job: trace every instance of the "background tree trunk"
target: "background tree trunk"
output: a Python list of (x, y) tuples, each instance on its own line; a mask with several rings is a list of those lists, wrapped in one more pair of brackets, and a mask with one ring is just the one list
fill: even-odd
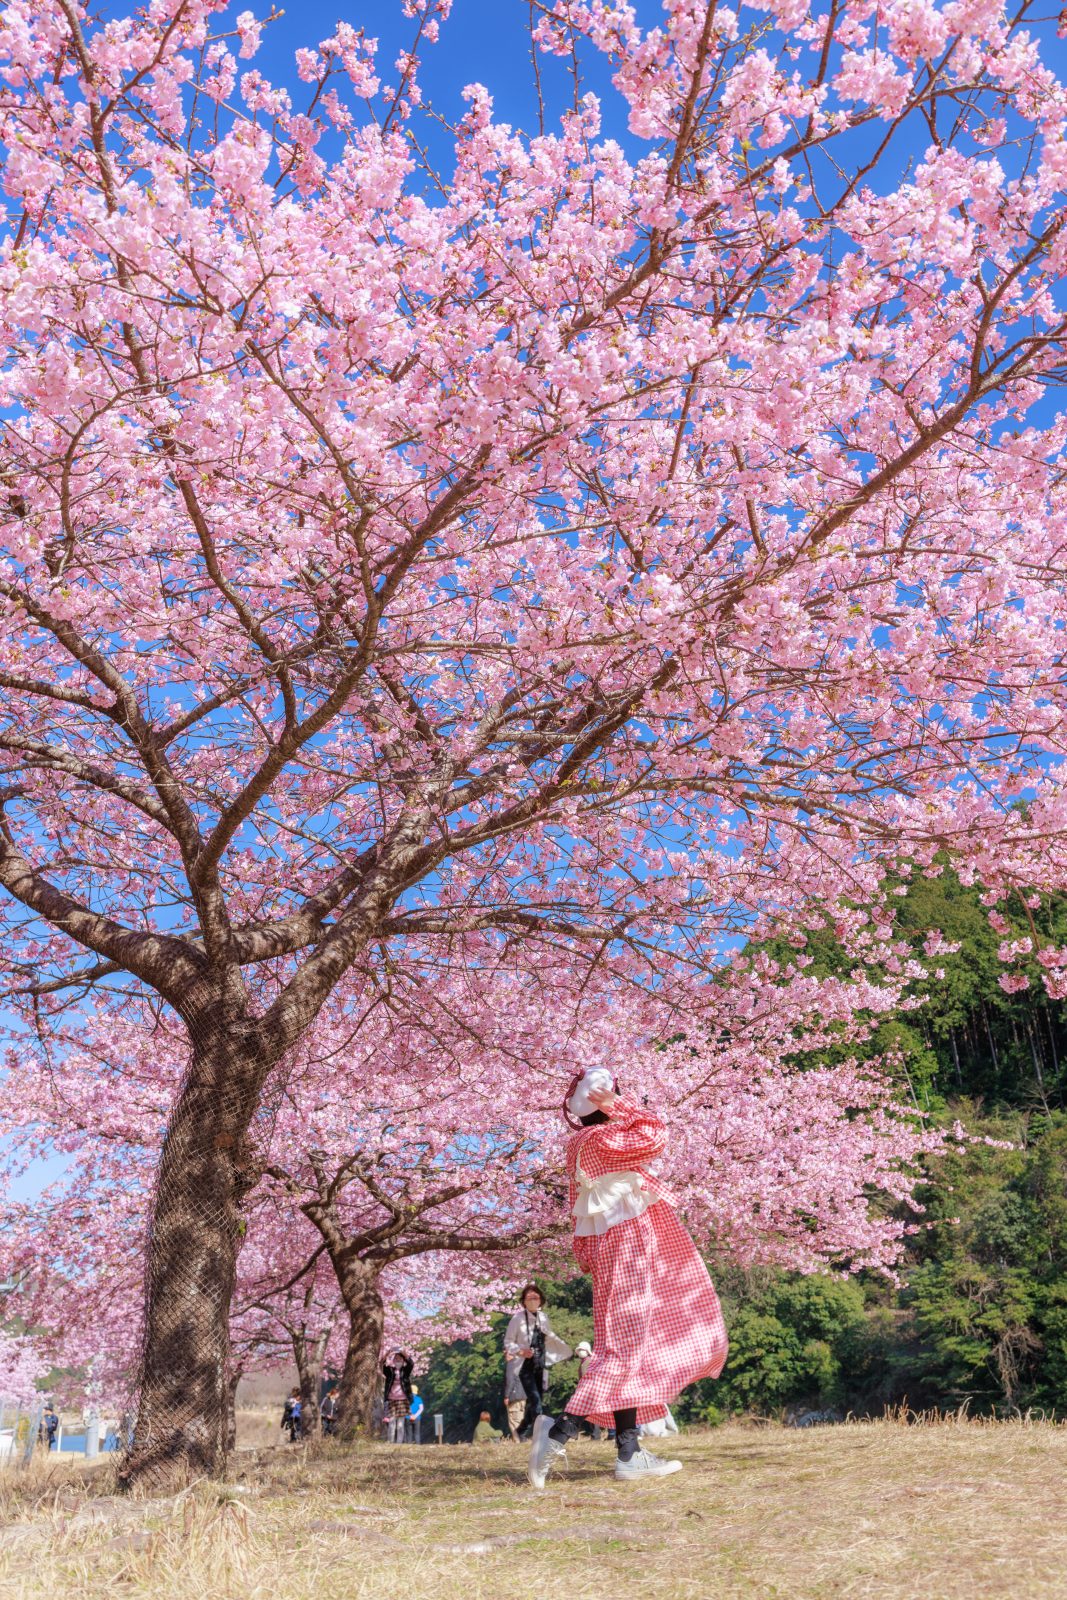
[(226, 1436), (226, 1451), (228, 1455), (236, 1448), (237, 1429), (236, 1414), (236, 1393), (243, 1371), (243, 1365), (238, 1364), (232, 1366), (229, 1375), (228, 1382)]
[(335, 1263), (342, 1296), (349, 1319), (349, 1336), (344, 1366), (337, 1389), (338, 1435), (349, 1440), (371, 1429), (375, 1396), (381, 1383), (380, 1363), (384, 1323), (384, 1307), (380, 1290), (378, 1269), (357, 1259)]
[(318, 1437), (321, 1431), (319, 1405), (322, 1366), (321, 1357), (317, 1343), (311, 1346), (303, 1331), (293, 1334), (292, 1343), (299, 1384), (301, 1404), (301, 1429), (303, 1437)]
[(148, 1249), (146, 1320), (134, 1440), (119, 1479), (124, 1489), (170, 1489), (199, 1475), (218, 1476), (224, 1470), (229, 1444), (230, 1378), (229, 1317), (240, 1238), (240, 1204), (250, 1180), (245, 1134), (257, 1103), (262, 1074), (248, 1036), (220, 1021), (210, 1029), (198, 1028), (191, 1067), (174, 1106), (163, 1144)]

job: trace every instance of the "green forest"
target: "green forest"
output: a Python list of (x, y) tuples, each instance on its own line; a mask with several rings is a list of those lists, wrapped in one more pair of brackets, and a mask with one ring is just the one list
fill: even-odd
[[(944, 973), (921, 983), (924, 1004), (878, 1024), (864, 1053), (893, 1060), (903, 1097), (939, 1124), (960, 1121), (974, 1139), (930, 1165), (924, 1227), (913, 1236), (897, 1288), (872, 1275), (807, 1277), (769, 1269), (741, 1270), (725, 1259), (710, 1262), (730, 1328), (731, 1352), (723, 1377), (688, 1390), (675, 1409), (680, 1420), (713, 1423), (741, 1413), (787, 1418), (813, 1412), (875, 1414), (892, 1405), (1008, 1416), (1031, 1412), (1067, 1418), (1067, 1009), (1046, 997), (1036, 961), (1029, 970), (1030, 988), (1009, 995), (1000, 987), (1002, 938), (1067, 943), (1067, 901), (1058, 897), (1007, 908), (1008, 932), (994, 932), (977, 890), (964, 886), (947, 866), (938, 877), (914, 879), (899, 898), (899, 929), (921, 962)], [(483, 1406), (502, 1425), (502, 1317), (485, 1334), (436, 1349), (424, 1382), (429, 1409), (444, 1412), (449, 1437), (468, 1437)], [(592, 1331), (588, 1282), (579, 1278), (549, 1287), (553, 1324), (570, 1343)], [(816, 972), (846, 970), (846, 957), (827, 935), (810, 944)], [(922, 943), (933, 928), (959, 949), (927, 961)], [(573, 1361), (555, 1369), (555, 1393), (565, 1396), (576, 1377)]]

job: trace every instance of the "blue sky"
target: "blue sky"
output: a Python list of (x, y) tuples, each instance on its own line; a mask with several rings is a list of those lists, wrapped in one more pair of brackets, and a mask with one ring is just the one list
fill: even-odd
[(5, 1190), (6, 1197), (13, 1201), (27, 1201), (35, 1199), (49, 1185), (62, 1177), (67, 1168), (66, 1159), (59, 1155), (53, 1155), (35, 1162), (22, 1177), (14, 1180)]
[[(498, 117), (530, 131), (536, 131), (537, 108), (530, 54), (528, 0), (455, 0), (449, 20), (442, 26), (439, 42), (422, 50), (420, 79), (426, 97), (441, 115), (456, 120), (466, 111), (461, 89), (470, 82), (483, 82), (494, 95)], [(403, 17), (400, 0), (369, 0), (347, 5), (338, 0), (309, 0), (303, 5), (289, 7), (282, 18), (266, 27), (254, 66), (274, 82), (291, 84), (294, 80), (293, 52), (299, 47), (312, 47), (333, 33), (340, 19), (381, 40), (378, 58), (385, 82), (397, 80), (391, 69), (399, 50), (408, 48), (415, 36), (416, 22)], [(562, 63), (542, 60), (542, 74), (551, 102), (570, 94), (569, 71)], [(663, 15), (654, 0), (638, 0), (638, 16), (652, 26)], [(232, 7), (234, 14), (247, 7), (260, 17), (270, 9), (262, 0), (243, 0)], [(590, 87), (607, 88), (604, 73)]]
[[(441, 27), (439, 42), (420, 49), (420, 80), (426, 101), (443, 117), (455, 122), (466, 110), (461, 91), (468, 83), (482, 82), (494, 97), (496, 117), (528, 132), (537, 131), (537, 106), (529, 40), (530, 0), (453, 0), (451, 15)], [(289, 87), (298, 106), (306, 92), (296, 77), (294, 53), (299, 47), (311, 48), (333, 33), (341, 20), (379, 40), (378, 65), (385, 83), (398, 81), (392, 67), (399, 51), (409, 48), (415, 37), (417, 22), (402, 15), (402, 0), (364, 0), (346, 4), (339, 0), (306, 0), (306, 4), (287, 6), (281, 17), (265, 26), (262, 47), (251, 64), (273, 82)], [(610, 66), (589, 49), (583, 55), (583, 89), (599, 93), (605, 117), (603, 133), (628, 146), (630, 155), (640, 154), (639, 143), (626, 133), (624, 106), (610, 84)], [(549, 129), (573, 95), (569, 63), (541, 54), (540, 69)], [(1047, 15), (1037, 9), (1025, 26), (1041, 40), (1045, 62), (1062, 73), (1067, 67), (1067, 43), (1057, 38), (1054, 10)], [(928, 136), (917, 118), (906, 139), (898, 138), (895, 158), (886, 164), (889, 172), (924, 149)], [(448, 155), (449, 139), (445, 130), (424, 119), (418, 131), (437, 161)], [(665, 19), (660, 0), (632, 0), (639, 24), (646, 28), (660, 26)], [(218, 21), (220, 29), (245, 8), (262, 18), (269, 14), (269, 0), (236, 0)], [(106, 11), (117, 15), (126, 12), (130, 0), (106, 0)], [(815, 57), (807, 51), (794, 64), (803, 75)], [(766, 13), (748, 11), (741, 26), (766, 19)], [(848, 147), (847, 141), (834, 142), (839, 160)], [(776, 34), (765, 40), (773, 54)], [(1001, 158), (1010, 168), (1011, 154)]]

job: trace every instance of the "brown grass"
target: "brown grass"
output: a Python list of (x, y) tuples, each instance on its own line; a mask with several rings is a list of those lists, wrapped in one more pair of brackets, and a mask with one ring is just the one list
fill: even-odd
[(236, 1413), (238, 1449), (266, 1449), (286, 1446), (286, 1438), (280, 1427), (281, 1406), (270, 1407), (240, 1408)]
[(647, 1485), (616, 1485), (610, 1475), (611, 1446), (585, 1441), (571, 1448), (571, 1467), (538, 1496), (524, 1482), (525, 1451), (510, 1445), (406, 1448), (374, 1445), (349, 1454), (334, 1446), (244, 1452), (228, 1487), (200, 1483), (171, 1500), (128, 1503), (109, 1496), (111, 1465), (88, 1468), (51, 1458), (24, 1474), (0, 1473), (0, 1594), (7, 1600), (202, 1597), (206, 1600), (439, 1600), (607, 1600), (611, 1596), (673, 1600), (862, 1598), (866, 1600), (980, 1600), (1003, 1596), (1062, 1600), (1067, 1593), (1067, 1429), (1026, 1423), (986, 1425), (959, 1420), (932, 1427), (883, 1422), (804, 1431), (735, 1427), (685, 1436), (675, 1446), (687, 1469), (674, 1478)]

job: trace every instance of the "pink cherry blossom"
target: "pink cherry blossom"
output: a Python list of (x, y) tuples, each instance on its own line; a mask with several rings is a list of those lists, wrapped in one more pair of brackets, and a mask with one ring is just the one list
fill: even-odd
[(29, 1407), (39, 1399), (41, 1381), (46, 1374), (39, 1350), (30, 1337), (13, 1335), (0, 1330), (0, 1402)]

